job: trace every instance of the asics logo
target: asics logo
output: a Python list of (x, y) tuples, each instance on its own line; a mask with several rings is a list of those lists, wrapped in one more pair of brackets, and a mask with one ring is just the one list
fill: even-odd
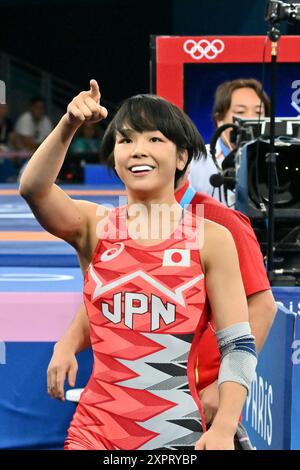
[(102, 253), (101, 257), (100, 258), (101, 261), (110, 261), (115, 258), (122, 252), (124, 248), (124, 244), (122, 243), (115, 243), (111, 248)]
[(193, 40), (188, 40), (184, 43), (183, 47), (185, 52), (190, 55), (194, 60), (200, 60), (204, 57), (207, 59), (212, 60), (216, 58), (220, 53), (222, 53), (225, 47), (223, 41), (216, 39), (211, 42), (205, 39), (197, 41)]

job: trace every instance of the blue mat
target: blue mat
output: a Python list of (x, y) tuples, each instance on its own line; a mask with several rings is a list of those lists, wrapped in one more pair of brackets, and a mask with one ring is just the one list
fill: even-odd
[(78, 258), (75, 249), (65, 242), (57, 242), (45, 241), (41, 242), (23, 241), (14, 241), (10, 242), (2, 241), (0, 244), (0, 266), (9, 266), (20, 267), (24, 266), (31, 267), (79, 267)]
[(0, 292), (82, 292), (83, 286), (83, 276), (81, 270), (77, 268), (59, 268), (59, 269), (50, 267), (46, 268), (26, 267), (0, 267)]
[[(33, 267), (37, 266), (42, 267), (79, 267), (78, 260), (75, 249), (63, 241), (59, 242), (51, 241), (32, 241), (28, 240), (20, 241), (11, 240), (5, 238), (5, 232), (43, 232), (44, 230), (37, 221), (25, 201), (17, 194), (0, 194), (0, 231), (4, 236), (0, 242), (0, 266), (10, 266), (19, 267), (24, 266)], [(124, 204), (124, 195), (119, 200), (119, 196), (87, 194), (89, 190), (109, 190), (112, 188), (106, 186), (82, 185), (63, 185), (61, 189), (68, 190), (79, 190), (87, 193), (72, 195), (70, 196), (74, 199), (86, 200), (100, 204), (108, 204), (115, 207), (120, 204)], [(17, 185), (8, 185), (0, 184), (0, 190), (17, 190)], [(120, 186), (119, 188), (113, 188), (115, 190), (122, 190), (125, 188)]]

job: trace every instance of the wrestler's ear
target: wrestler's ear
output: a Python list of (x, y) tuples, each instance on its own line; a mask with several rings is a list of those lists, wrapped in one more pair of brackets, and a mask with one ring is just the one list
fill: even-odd
[(177, 154), (177, 165), (176, 165), (178, 170), (183, 171), (186, 166), (188, 159), (188, 153), (186, 149), (184, 150), (180, 150)]

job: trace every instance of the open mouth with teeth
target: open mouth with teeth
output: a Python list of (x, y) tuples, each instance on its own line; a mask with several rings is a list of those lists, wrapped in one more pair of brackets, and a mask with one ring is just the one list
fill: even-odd
[(130, 172), (137, 175), (146, 174), (153, 170), (155, 168), (154, 166), (146, 165), (134, 165), (136, 166), (131, 166), (129, 169)]

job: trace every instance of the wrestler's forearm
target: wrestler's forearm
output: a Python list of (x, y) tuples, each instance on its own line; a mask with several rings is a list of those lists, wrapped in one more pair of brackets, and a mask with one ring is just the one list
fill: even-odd
[(212, 427), (220, 429), (226, 433), (234, 434), (238, 425), (239, 420), (246, 397), (247, 392), (245, 387), (237, 383), (228, 381), (221, 384), (219, 388), (220, 394), (220, 401), (218, 410), (216, 415), (213, 421)]
[(84, 304), (82, 304), (76, 314), (70, 326), (66, 332), (55, 345), (55, 349), (61, 348), (70, 350), (75, 354), (91, 346), (90, 340), (89, 323), (86, 311)]

